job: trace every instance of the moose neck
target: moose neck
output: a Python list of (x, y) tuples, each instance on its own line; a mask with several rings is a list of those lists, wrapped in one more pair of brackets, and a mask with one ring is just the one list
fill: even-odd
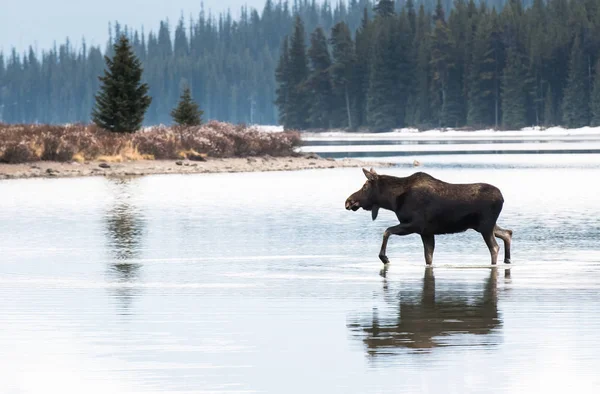
[(398, 196), (404, 193), (406, 186), (406, 178), (395, 177), (389, 176), (380, 176), (379, 185), (379, 191), (377, 200), (380, 207), (388, 210), (395, 211), (397, 207), (396, 206)]

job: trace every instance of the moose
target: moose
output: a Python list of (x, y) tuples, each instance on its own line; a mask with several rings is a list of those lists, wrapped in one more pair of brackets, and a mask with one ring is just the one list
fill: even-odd
[(501, 229), (496, 223), (503, 207), (504, 199), (498, 188), (487, 183), (454, 184), (441, 181), (424, 172), (417, 172), (407, 177), (399, 177), (377, 174), (373, 169), (367, 170), (362, 168), (367, 180), (361, 189), (349, 196), (345, 202), (345, 209), (355, 211), (361, 208), (371, 212), (373, 220), (377, 219), (379, 208), (393, 211), (401, 224), (387, 228), (384, 234), (379, 257), (386, 267), (389, 262), (386, 252), (388, 240), (391, 234), (402, 236), (416, 233), (420, 235), (424, 246), (425, 261), (427, 265), (432, 265), (435, 242), (435, 235), (460, 233), (472, 229), (481, 234), (491, 254), (491, 264), (496, 266), (499, 249), (495, 236), (504, 241), (504, 262), (509, 265), (511, 261), (510, 250), (513, 230)]

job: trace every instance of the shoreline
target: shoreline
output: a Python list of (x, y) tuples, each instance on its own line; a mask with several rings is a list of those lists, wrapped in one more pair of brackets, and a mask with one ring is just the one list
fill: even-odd
[(321, 158), (315, 155), (275, 157), (265, 156), (242, 158), (209, 158), (205, 161), (175, 160), (144, 160), (110, 163), (99, 161), (92, 161), (81, 164), (76, 162), (65, 162), (41, 161), (19, 164), (12, 164), (0, 163), (0, 180), (39, 178), (68, 178), (98, 176), (110, 177), (156, 175), (161, 174), (185, 174), (259, 172), (276, 171), (291, 171), (311, 169), (353, 168), (364, 167), (389, 167), (398, 165), (382, 161), (364, 161), (356, 159), (343, 159), (337, 160)]

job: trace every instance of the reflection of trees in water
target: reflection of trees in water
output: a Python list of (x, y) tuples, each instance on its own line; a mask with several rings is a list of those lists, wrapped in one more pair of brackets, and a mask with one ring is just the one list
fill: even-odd
[(109, 249), (114, 260), (109, 265), (109, 273), (112, 279), (124, 284), (116, 288), (116, 297), (120, 301), (122, 309), (126, 313), (135, 295), (134, 290), (126, 284), (137, 281), (141, 269), (141, 265), (130, 260), (139, 257), (140, 247), (143, 234), (144, 222), (138, 210), (131, 201), (130, 189), (131, 185), (129, 179), (110, 179), (111, 185), (114, 186), (115, 202), (106, 215), (106, 231)]
[(381, 318), (375, 308), (371, 317), (362, 319), (355, 323), (349, 325), (350, 330), (358, 337), (362, 339), (368, 354), (373, 356), (391, 354), (401, 348), (423, 350), (445, 345), (439, 337), (461, 333), (483, 335), (488, 335), (501, 326), (497, 305), (497, 268), (490, 269), (490, 275), (485, 284), (482, 296), (473, 302), (468, 302), (469, 294), (450, 290), (436, 293), (435, 286), (435, 280), (432, 268), (426, 268), (421, 292), (413, 290), (401, 291), (401, 300), (397, 314), (390, 318)]

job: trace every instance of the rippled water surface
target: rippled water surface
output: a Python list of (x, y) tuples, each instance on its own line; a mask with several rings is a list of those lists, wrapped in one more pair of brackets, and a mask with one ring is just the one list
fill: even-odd
[[(506, 201), (499, 225), (514, 230), (513, 269), (488, 269), (489, 255), (480, 234), (473, 232), (437, 238), (433, 269), (425, 269), (419, 236), (392, 237), (387, 251), (392, 263), (386, 278), (380, 277), (378, 254), (383, 230), (397, 222), (391, 212), (382, 212), (374, 223), (367, 211), (345, 212), (343, 200), (365, 182), (360, 169), (344, 169), (270, 173), (154, 176), (119, 180), (99, 178), (0, 181), (0, 393), (417, 393), (513, 393), (560, 392), (597, 393), (600, 386), (600, 198), (600, 155), (485, 155), (439, 156), (423, 159), (423, 170), (450, 182), (489, 182), (501, 188)], [(403, 166), (378, 171), (403, 176), (416, 170)]]

